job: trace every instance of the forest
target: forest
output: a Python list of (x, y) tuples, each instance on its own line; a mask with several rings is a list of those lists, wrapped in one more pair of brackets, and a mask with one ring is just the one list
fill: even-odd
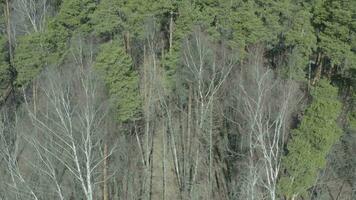
[(356, 200), (356, 0), (0, 0), (0, 200)]

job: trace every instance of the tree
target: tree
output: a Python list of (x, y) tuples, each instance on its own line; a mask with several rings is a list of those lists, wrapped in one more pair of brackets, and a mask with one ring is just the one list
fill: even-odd
[(46, 19), (50, 16), (49, 9), (49, 5), (50, 3), (46, 0), (34, 1), (36, 0), (15, 0), (11, 2), (11, 3), (15, 11), (14, 15), (16, 16), (17, 24), (20, 28), (21, 32), (24, 32), (28, 34), (32, 32), (40, 32), (44, 30), (46, 25)]
[[(190, 89), (194, 96), (196, 102), (195, 111), (195, 136), (191, 135), (186, 136), (192, 152), (196, 151), (196, 157), (189, 157), (197, 162), (187, 160), (191, 163), (186, 170), (194, 170), (193, 175), (185, 177), (185, 182), (189, 183), (186, 187), (190, 197), (195, 196), (202, 198), (214, 198), (215, 185), (218, 184), (213, 178), (219, 175), (221, 169), (217, 167), (217, 162), (214, 149), (218, 140), (218, 136), (214, 130), (215, 112), (215, 105), (218, 100), (218, 96), (222, 86), (226, 81), (236, 63), (236, 58), (232, 57), (230, 53), (224, 46), (219, 46), (201, 29), (197, 28), (184, 39), (184, 44), (181, 54), (184, 64), (179, 74), (181, 79), (180, 81), (185, 85), (180, 85), (181, 88), (190, 85)], [(205, 187), (201, 188), (198, 186), (203, 183)], [(204, 162), (207, 169), (203, 170)], [(193, 86), (189, 84), (195, 83)]]
[(45, 31), (41, 32), (36, 32), (18, 37), (17, 42), (17, 46), (14, 52), (14, 66), (17, 72), (16, 83), (19, 86), (25, 85), (35, 78), (42, 70), (45, 66), (56, 65), (61, 64), (67, 48), (67, 44), (69, 39), (69, 33), (55, 20), (51, 20), (48, 24)]
[(96, 1), (94, 0), (64, 0), (61, 5), (61, 7), (57, 17), (59, 24), (63, 26), (70, 31), (76, 31), (80, 32), (84, 34), (91, 32), (90, 20), (90, 16), (94, 11), (96, 7)]
[[(34, 111), (28, 97), (25, 92), (24, 115), (18, 115), (22, 121), (16, 121), (16, 128), (7, 128), (9, 132), (3, 132), (0, 125), (1, 157), (6, 161), (6, 179), (4, 179), (14, 192), (12, 198), (41, 199), (45, 198), (62, 199), (70, 199), (73, 192), (76, 194), (75, 198), (82, 198), (88, 200), (97, 199), (99, 189), (98, 184), (102, 182), (100, 166), (113, 152), (113, 148), (109, 148), (105, 155), (101, 155), (100, 143), (106, 134), (104, 126), (106, 122), (106, 116), (107, 112), (100, 89), (99, 81), (91, 71), (82, 71), (76, 68), (75, 72), (66, 70), (62, 71), (56, 70), (44, 73), (40, 81), (40, 97), (36, 100), (46, 105)], [(10, 147), (24, 142), (29, 145), (26, 147), (28, 159), (23, 160), (17, 157), (16, 147)], [(15, 133), (18, 139), (13, 143), (7, 139), (5, 133)], [(32, 182), (43, 183), (42, 186)]]
[[(352, 22), (354, 17), (354, 7), (352, 1), (321, 0), (319, 0), (314, 2), (312, 12), (313, 16), (312, 23), (316, 31), (318, 40), (316, 53), (317, 55), (316, 63), (317, 67), (314, 82), (315, 82), (321, 77), (323, 70), (327, 70), (327, 74), (331, 75), (331, 73), (337, 69), (346, 69), (355, 66), (351, 63), (355, 60), (356, 55), (350, 44), (350, 39), (355, 33), (355, 26)], [(342, 70), (338, 72), (342, 72)]]
[(56, 18), (49, 20), (46, 29), (41, 35), (41, 37), (42, 47), (47, 54), (46, 61), (47, 59), (48, 64), (57, 65), (61, 64), (66, 55), (67, 50), (68, 50), (71, 34), (66, 28), (61, 25), (57, 18)]
[(138, 76), (137, 72), (133, 68), (131, 58), (127, 55), (122, 47), (120, 47), (120, 42), (116, 41), (112, 41), (112, 42), (101, 45), (100, 51), (96, 58), (95, 63), (95, 67), (101, 74), (108, 88), (114, 106), (117, 111), (116, 118), (121, 122), (132, 120), (133, 121), (139, 117), (141, 101), (141, 98), (139, 94), (138, 81)]
[[(250, 199), (258, 198), (258, 187), (264, 188), (266, 193), (271, 200), (277, 199), (277, 184), (278, 178), (281, 172), (282, 164), (281, 158), (283, 153), (284, 141), (287, 134), (290, 119), (290, 115), (294, 110), (295, 104), (299, 103), (292, 100), (298, 99), (296, 93), (295, 87), (292, 82), (284, 81), (279, 80), (272, 76), (271, 71), (267, 70), (265, 72), (260, 69), (258, 62), (252, 68), (253, 73), (250, 74), (251, 77), (255, 77), (255, 79), (241, 81), (241, 90), (244, 107), (242, 112), (245, 114), (247, 127), (242, 126), (248, 132), (249, 142), (249, 162), (251, 169), (247, 178), (253, 180), (246, 182), (249, 186), (248, 197)], [(268, 95), (276, 93), (281, 95), (278, 97), (273, 97)], [(248, 86), (244, 86), (245, 81), (250, 82)], [(257, 179), (254, 186), (253, 179)], [(273, 103), (268, 100), (274, 99)]]
[(287, 196), (289, 198), (293, 199), (299, 196), (307, 195), (307, 190), (314, 184), (320, 170), (324, 168), (326, 163), (326, 157), (331, 149), (332, 145), (338, 140), (342, 132), (336, 121), (341, 111), (341, 104), (338, 99), (338, 92), (337, 88), (331, 85), (325, 80), (321, 80), (320, 82), (311, 92), (313, 99), (312, 103), (306, 111), (301, 123), (298, 128), (293, 130), (290, 141), (288, 142), (287, 149), (287, 153), (283, 159), (283, 167), (286, 171), (279, 181), (280, 194)]
[(0, 84), (1, 82), (0, 87), (1, 89), (5, 89), (10, 84), (12, 80), (12, 76), (11, 69), (9, 63), (9, 55), (7, 49), (7, 40), (5, 36), (0, 36)]
[(225, 162), (229, 163), (226, 175), (231, 199), (278, 199), (277, 186), (279, 176), (283, 173), (282, 163), (282, 159), (285, 147), (285, 141), (288, 136), (293, 120), (293, 114), (300, 105), (301, 96), (299, 93), (298, 84), (292, 80), (285, 80), (274, 73), (270, 67), (266, 66), (263, 57), (265, 49), (261, 47), (249, 48), (249, 53), (246, 61), (242, 66), (237, 66), (231, 75), (231, 79), (227, 81), (225, 88), (227, 94), (223, 98), (225, 106), (224, 115), (227, 125), (222, 135), (227, 138), (226, 143), (227, 147), (222, 147), (221, 151), (225, 154)]
[(91, 22), (93, 25), (93, 31), (100, 36), (109, 39), (113, 39), (113, 36), (119, 33), (123, 32), (125, 25), (126, 25), (124, 20), (127, 18), (126, 13), (125, 13), (123, 8), (125, 5), (123, 1), (117, 0), (102, 0), (99, 4), (94, 12), (90, 17), (91, 18)]
[(283, 56), (283, 51), (287, 53), (287, 64), (281, 68), (282, 74), (287, 77), (294, 79), (292, 80), (304, 81), (308, 80), (310, 84), (311, 74), (311, 57), (316, 49), (317, 38), (316, 37), (314, 28), (311, 23), (312, 15), (310, 11), (310, 4), (305, 2), (301, 2), (294, 4), (290, 4), (288, 7), (288, 12), (284, 12), (285, 24), (285, 29), (282, 34), (282, 52)]
[(18, 43), (17, 47), (14, 52), (14, 65), (17, 72), (16, 84), (20, 86), (26, 84), (35, 78), (41, 71), (46, 64), (45, 58), (47, 53), (44, 49), (42, 45), (41, 36), (43, 36), (39, 33), (34, 33), (29, 35), (25, 35), (19, 38), (18, 39)]
[(231, 35), (230, 38), (226, 38), (231, 41), (236, 48), (241, 49), (241, 53), (245, 53), (245, 47), (249, 45), (256, 44), (265, 41), (267, 38), (266, 33), (266, 29), (264, 26), (262, 21), (256, 14), (258, 10), (256, 3), (252, 1), (235, 1), (234, 4), (227, 7), (228, 11), (222, 10), (222, 12), (227, 12), (227, 15), (221, 15), (224, 20), (223, 16), (227, 17), (226, 21), (222, 21), (223, 30), (222, 35), (225, 32)]

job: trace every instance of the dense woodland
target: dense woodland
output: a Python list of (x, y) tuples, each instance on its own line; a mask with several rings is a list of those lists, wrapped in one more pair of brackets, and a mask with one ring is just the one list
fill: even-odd
[(1, 0), (0, 8), (0, 200), (7, 200), (231, 200), (356, 200), (356, 0)]

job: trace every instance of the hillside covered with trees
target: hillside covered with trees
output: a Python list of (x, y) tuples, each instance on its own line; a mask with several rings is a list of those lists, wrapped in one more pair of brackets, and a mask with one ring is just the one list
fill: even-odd
[(1, 0), (0, 8), (0, 200), (356, 200), (356, 0)]

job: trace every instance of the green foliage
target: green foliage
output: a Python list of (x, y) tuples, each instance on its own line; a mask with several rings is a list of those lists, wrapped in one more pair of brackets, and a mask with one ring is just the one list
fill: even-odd
[(350, 127), (351, 131), (356, 132), (356, 91), (353, 91), (352, 95), (351, 96), (350, 109), (348, 117), (349, 129)]
[(314, 2), (313, 12), (313, 18), (312, 22), (316, 30), (319, 42), (318, 41), (318, 46), (321, 52), (325, 54), (330, 60), (331, 63), (339, 65), (343, 64), (345, 60), (354, 60), (356, 56), (355, 52), (351, 51), (350, 39), (352, 34), (355, 34), (356, 30), (353, 23), (355, 15), (355, 10), (353, 1), (345, 0), (347, 1), (331, 0), (318, 0)]
[(7, 46), (7, 41), (5, 37), (4, 36), (0, 36), (0, 89), (5, 89), (3, 88), (7, 87), (11, 80), (11, 74), (9, 62)]
[(67, 29), (66, 29), (61, 25), (59, 23), (55, 18), (48, 23), (46, 31), (40, 34), (43, 36), (41, 38), (43, 47), (47, 53), (48, 54), (46, 60), (50, 63), (60, 63), (62, 58), (63, 57), (68, 46), (68, 41), (71, 35), (70, 34)]
[[(118, 121), (123, 122), (133, 121), (140, 116), (141, 98), (139, 92), (139, 74), (133, 67), (141, 65), (144, 59), (143, 46), (156, 52), (158, 66), (163, 65), (165, 86), (174, 92), (175, 97), (179, 96), (182, 103), (188, 93), (187, 81), (193, 73), (183, 68), (182, 55), (185, 40), (192, 41), (191, 33), (197, 30), (205, 36), (203, 47), (210, 50), (203, 68), (208, 71), (211, 64), (210, 59), (216, 58), (219, 62), (224, 56), (235, 57), (234, 62), (238, 60), (241, 65), (231, 70), (233, 77), (244, 66), (246, 55), (256, 47), (264, 49), (263, 62), (268, 62), (279, 76), (305, 82), (308, 66), (320, 53), (322, 65), (322, 73), (327, 72), (328, 76), (349, 86), (356, 83), (356, 0), (350, 0), (215, 0), (54, 0), (49, 3), (48, 13), (58, 13), (47, 21), (43, 32), (18, 35), (14, 39), (14, 66), (17, 72), (16, 82), (17, 86), (23, 86), (32, 81), (45, 67), (63, 63), (69, 51), (75, 56), (79, 52), (86, 64), (86, 58), (91, 57), (91, 52), (80, 52), (91, 44), (95, 46), (89, 50), (99, 51), (95, 61), (95, 67), (105, 81)], [(319, 171), (326, 166), (326, 158), (332, 146), (338, 139), (342, 131), (337, 125), (336, 121), (341, 111), (341, 105), (338, 99), (338, 91), (325, 80), (321, 80), (311, 92), (313, 99), (298, 128), (292, 130), (286, 153), (282, 160), (285, 173), (280, 176), (279, 193), (288, 197), (295, 195), (307, 196), (307, 190), (314, 184)], [(0, 89), (6, 87), (13, 77), (9, 65), (7, 40), (3, 32), (0, 41)], [(348, 132), (356, 132), (356, 106), (352, 106), (348, 116)], [(173, 18), (173, 46), (169, 49), (170, 25)], [(224, 97), (227, 90), (234, 86), (228, 83), (216, 98)], [(343, 155), (342, 162), (346, 162), (351, 153), (338, 149)], [(0, 30), (5, 31), (5, 16), (0, 21)], [(123, 38), (128, 44), (126, 51), (118, 40)], [(98, 49), (95, 45), (110, 40)], [(192, 97), (196, 93), (193, 82), (188, 82), (193, 85)], [(335, 65), (335, 69), (328, 71), (327, 67)], [(17, 19), (16, 11), (11, 19)], [(216, 51), (223, 46), (225, 51)], [(88, 39), (95, 42), (87, 44)], [(190, 50), (194, 53), (193, 45)], [(315, 66), (310, 65), (313, 71)]]
[(91, 29), (89, 21), (90, 21), (90, 17), (89, 17), (94, 11), (96, 7), (96, 1), (94, 0), (63, 0), (57, 19), (60, 25), (64, 26), (67, 29), (71, 31), (77, 31), (83, 33), (88, 33), (92, 30)]
[(309, 188), (314, 184), (319, 171), (325, 166), (326, 161), (326, 157), (332, 146), (338, 139), (342, 132), (336, 121), (341, 111), (341, 104), (338, 99), (338, 89), (332, 86), (325, 80), (321, 80), (318, 86), (312, 89), (313, 102), (307, 110), (299, 127), (292, 131), (292, 138), (287, 147), (288, 153), (283, 159), (283, 166), (287, 172), (287, 174), (281, 178), (279, 183), (280, 193), (289, 197), (296, 195), (304, 195)]
[(353, 112), (349, 114), (349, 125), (351, 129), (356, 131), (356, 111), (353, 111)]
[(55, 20), (51, 20), (47, 25), (47, 29), (43, 32), (38, 32), (26, 35), (19, 37), (17, 42), (17, 46), (14, 52), (14, 66), (17, 72), (16, 84), (19, 86), (25, 85), (38, 75), (42, 70), (45, 66), (53, 64), (59, 64), (61, 61), (65, 53), (67, 47), (68, 39), (70, 36), (69, 32)]
[(285, 41), (286, 45), (298, 48), (301, 54), (308, 60), (308, 58), (316, 48), (316, 38), (314, 29), (310, 21), (311, 21), (312, 15), (309, 10), (306, 6), (291, 5), (290, 11), (285, 18), (287, 18), (286, 22), (288, 23), (287, 28), (285, 35)]
[(148, 11), (150, 10), (151, 2), (147, 0), (143, 5), (141, 0), (129, 0), (122, 9), (123, 9), (124, 12), (126, 17), (125, 20), (125, 30), (130, 33), (131, 37), (136, 38), (140, 38), (140, 39), (144, 38), (145, 31), (144, 30), (144, 21), (153, 15), (150, 16)]
[(127, 31), (131, 33), (136, 37), (143, 38), (144, 32), (144, 27), (147, 20), (151, 18), (155, 18), (155, 23), (159, 26), (162, 24), (166, 23), (166, 19), (168, 15), (173, 8), (170, 0), (147, 1), (142, 5), (142, 1), (136, 0), (123, 1), (119, 0), (101, 0), (94, 12), (91, 16), (91, 22), (93, 25), (94, 32), (99, 35), (104, 37), (108, 37), (112, 38), (113, 34), (117, 34), (120, 32)]
[(121, 122), (125, 122), (137, 118), (140, 111), (141, 99), (139, 94), (138, 79), (138, 75), (136, 71), (132, 68), (132, 63), (131, 58), (127, 55), (119, 42), (114, 41), (102, 45), (99, 53), (96, 59), (95, 63), (95, 67), (102, 75), (109, 90), (110, 95), (114, 106), (117, 110), (117, 119)]
[(17, 72), (16, 84), (20, 86), (28, 83), (39, 74), (44, 67), (48, 65), (61, 63), (68, 48), (68, 42), (72, 35), (76, 32), (84, 35), (90, 32), (89, 14), (93, 12), (95, 8), (95, 0), (66, 0), (63, 1), (58, 15), (54, 18), (50, 19), (46, 27), (45, 31), (41, 32), (33, 33), (19, 37), (17, 46), (14, 52), (14, 65)]
[(258, 7), (254, 1), (244, 1), (240, 0), (238, 1), (234, 1), (232, 5), (229, 1), (223, 2), (223, 8), (220, 10), (219, 29), (222, 35), (222, 37), (228, 39), (235, 48), (240, 49), (240, 53), (245, 53), (244, 50), (246, 46), (257, 43), (262, 42), (267, 40), (267, 30), (262, 21), (256, 13), (258, 12)]
[(20, 86), (26, 84), (38, 75), (43, 68), (45, 64), (46, 53), (42, 45), (41, 37), (41, 33), (34, 33), (30, 35), (25, 35), (18, 38), (18, 43), (14, 53), (14, 66), (17, 72), (16, 84)]
[(280, 70), (284, 74), (288, 74), (288, 77), (298, 80), (305, 80), (305, 69), (308, 65), (309, 61), (309, 57), (316, 48), (316, 38), (313, 26), (310, 22), (312, 15), (309, 8), (310, 4), (298, 2), (293, 2), (286, 0), (238, 0), (234, 1), (226, 0), (219, 0), (217, 1), (182, 1), (178, 7), (178, 16), (176, 20), (174, 36), (174, 46), (173, 50), (166, 59), (166, 68), (170, 76), (175, 73), (179, 59), (179, 54), (183, 38), (191, 32), (195, 26), (198, 26), (212, 38), (223, 41), (231, 46), (234, 51), (239, 54), (239, 58), (244, 58), (250, 46), (261, 45), (268, 50), (270, 50), (271, 59), (278, 58), (278, 54), (287, 54), (288, 58), (284, 60), (288, 66)]
[(282, 22), (283, 24), (283, 20), (282, 16), (284, 16), (286, 11), (288, 11), (292, 5), (291, 2), (284, 0), (254, 0), (257, 6), (257, 10), (256, 14), (260, 19), (262, 21), (266, 31), (265, 32), (264, 34), (269, 43), (274, 44), (278, 43), (278, 37), (283, 29)]
[(96, 34), (103, 37), (112, 38), (114, 34), (118, 33), (124, 29), (125, 25), (124, 18), (125, 20), (125, 14), (123, 10), (122, 9), (124, 4), (123, 1), (119, 0), (102, 0), (95, 11), (90, 17), (91, 17), (91, 22), (93, 25), (93, 29)]
[(279, 74), (282, 78), (287, 79), (295, 80), (297, 81), (304, 82), (307, 80), (306, 77), (306, 69), (309, 63), (308, 57), (303, 53), (302, 54), (300, 49), (296, 47), (294, 48), (293, 48), (291, 53), (287, 54), (288, 60), (285, 65), (279, 68), (277, 68)]

